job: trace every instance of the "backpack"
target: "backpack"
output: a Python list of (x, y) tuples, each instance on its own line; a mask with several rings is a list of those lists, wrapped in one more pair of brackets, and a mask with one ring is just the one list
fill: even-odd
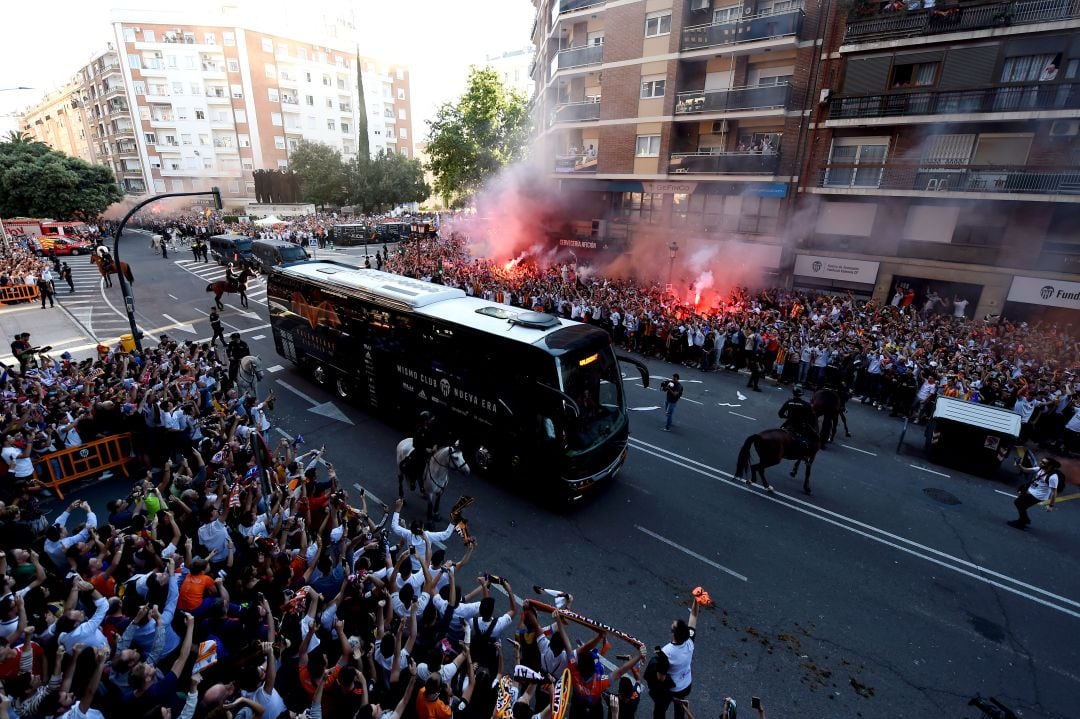
[(472, 617), (472, 632), (470, 650), (473, 659), (480, 665), (494, 670), (498, 663), (498, 639), (494, 639), (492, 635), (498, 621), (498, 617), (493, 617), (487, 629), (482, 632), (479, 628), (479, 617)]

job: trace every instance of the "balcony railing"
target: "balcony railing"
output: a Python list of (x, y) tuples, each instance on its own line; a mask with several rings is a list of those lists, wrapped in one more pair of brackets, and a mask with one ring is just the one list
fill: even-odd
[(774, 175), (778, 171), (781, 156), (777, 153), (747, 152), (710, 153), (706, 151), (689, 153), (673, 153), (670, 158), (669, 173), (755, 174)]
[(597, 157), (596, 153), (590, 153), (586, 154), (569, 154), (556, 156), (554, 169), (556, 173), (587, 173), (596, 172), (597, 168)]
[(581, 121), (598, 119), (600, 114), (600, 104), (598, 100), (590, 100), (586, 101), (561, 104), (556, 106), (553, 116), (553, 123)]
[(683, 28), (681, 46), (682, 51), (705, 48), (721, 45), (784, 37), (796, 35), (800, 32), (804, 16), (804, 9), (776, 12), (744, 17), (734, 21)]
[(599, 44), (563, 50), (557, 53), (553, 63), (552, 72), (560, 70), (585, 66), (602, 63), (603, 57), (603, 44)]
[(781, 85), (756, 86), (714, 91), (691, 91), (679, 93), (676, 98), (675, 113), (682, 114), (780, 108), (786, 107), (790, 94), (791, 86), (785, 83)]
[(1080, 109), (1080, 83), (1032, 83), (1021, 85), (1014, 85), (958, 91), (914, 91), (905, 90), (876, 95), (836, 97), (830, 101), (830, 119), (881, 117), (919, 115), (985, 113)]
[(1074, 0), (1018, 0), (991, 2), (966, 2), (936, 5), (928, 8), (911, 10), (883, 10), (880, 0), (861, 0), (853, 9), (846, 25), (844, 43), (868, 42), (885, 39), (939, 34), (1056, 21), (1080, 17), (1080, 5)]
[(1076, 167), (970, 165), (939, 165), (888, 163), (884, 165), (869, 165), (837, 164), (829, 165), (820, 171), (817, 184), (821, 188), (842, 189), (868, 189), (913, 190), (927, 192), (942, 192), (1007, 193), (1053, 195), (1080, 195), (1080, 170)]
[(559, 0), (558, 5), (560, 14), (579, 10), (604, 4), (607, 0)]

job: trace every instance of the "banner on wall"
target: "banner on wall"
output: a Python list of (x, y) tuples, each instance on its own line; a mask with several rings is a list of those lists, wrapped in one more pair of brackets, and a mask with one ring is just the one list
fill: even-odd
[(1017, 302), (1070, 309), (1080, 309), (1080, 283), (1061, 280), (1054, 280), (1042, 278), (1015, 276), (1006, 301)]
[(879, 263), (875, 261), (867, 261), (799, 254), (796, 258), (794, 274), (807, 277), (867, 284), (872, 284), (876, 282), (879, 269)]

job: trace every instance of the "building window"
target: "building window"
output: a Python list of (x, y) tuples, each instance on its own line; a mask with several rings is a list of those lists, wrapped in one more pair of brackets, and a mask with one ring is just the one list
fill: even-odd
[(641, 87), (640, 98), (644, 99), (664, 97), (666, 81), (663, 79), (648, 78), (642, 81)]
[(347, 87), (346, 86), (345, 80), (339, 77), (337, 80), (337, 85), (338, 89), (343, 90)]
[(349, 133), (350, 131), (350, 126), (349, 124), (345, 122), (341, 122), (341, 126), (340, 124), (342, 134), (343, 133)]
[(235, 46), (235, 34), (232, 32), (223, 32), (223, 44), (226, 46)]
[(300, 47), (298, 50), (298, 56), (300, 59), (305, 61), (308, 60), (308, 52), (306, 48)]
[(231, 84), (230, 89), (232, 98), (237, 99), (243, 99), (243, 93), (242, 86), (238, 84)]
[(660, 153), (660, 135), (644, 135), (636, 137), (636, 149), (635, 154), (639, 157), (658, 157)]
[(202, 94), (202, 89), (200, 83), (191, 83), (190, 88), (191, 94), (197, 96)]
[(624, 192), (621, 196), (621, 201), (617, 201), (617, 210), (621, 216), (632, 221), (651, 222), (660, 220), (664, 195), (655, 193)]
[(322, 83), (324, 86), (328, 86), (328, 87), (332, 85), (332, 81), (330, 76), (325, 74), (323, 75), (322, 76)]
[(216, 44), (216, 37), (215, 33), (209, 32), (204, 33), (204, 44), (212, 46)]
[[(823, 185), (830, 187), (875, 187), (879, 185), (888, 151), (888, 138), (855, 138), (835, 138), (830, 152), (829, 164), (834, 166), (827, 169)], [(857, 167), (864, 164), (869, 167)]]
[(326, 98), (325, 100), (326, 106), (329, 109), (333, 109), (334, 105), (334, 101), (330, 98)]
[(245, 124), (247, 123), (246, 112), (245, 110), (238, 110), (234, 110), (235, 122)]
[(289, 45), (286, 43), (278, 43), (278, 54), (283, 56), (288, 57), (290, 53), (289, 49)]
[(283, 123), (281, 113), (273, 112), (271, 114), (271, 121), (272, 125), (280, 127)]
[(713, 9), (713, 17), (712, 24), (724, 24), (737, 21), (743, 14), (741, 5), (732, 5), (724, 7)]
[(933, 62), (895, 64), (892, 69), (892, 78), (889, 86), (894, 89), (900, 89), (914, 87), (929, 87), (935, 84), (940, 63), (934, 60)]
[(404, 109), (399, 109), (398, 112), (398, 119), (401, 120), (406, 120), (406, 110)]
[(183, 145), (188, 146), (192, 145), (192, 136), (189, 134), (181, 134), (181, 141)]
[(404, 72), (403, 68), (396, 68), (395, 73), (396, 78), (399, 80), (404, 80)]
[(133, 81), (133, 88), (136, 95), (139, 96), (145, 95), (146, 91), (145, 84), (143, 81)]
[(282, 136), (275, 136), (274, 139), (275, 149), (285, 149), (285, 138)]
[(336, 124), (334, 120), (329, 118), (326, 122), (327, 129), (332, 131), (336, 129)]
[(305, 98), (306, 105), (311, 106), (315, 105), (314, 104), (314, 97), (311, 95), (306, 95)]
[(157, 144), (156, 133), (148, 132), (149, 133), (144, 133), (144, 138), (147, 145), (153, 145)]
[(214, 164), (213, 159), (209, 157), (205, 157), (203, 160), (203, 169), (212, 169)]
[(345, 65), (344, 59), (340, 56), (336, 56), (335, 59), (335, 65), (338, 67), (344, 67)]
[(407, 139), (408, 137), (408, 133), (406, 128), (402, 127), (403, 128), (399, 128), (398, 132), (400, 140), (401, 139)]
[(261, 41), (261, 46), (263, 51), (271, 53), (273, 52), (273, 41), (269, 38), (264, 37)]
[(188, 120), (188, 109), (185, 107), (176, 106), (176, 116), (178, 120)]
[(398, 88), (397, 91), (397, 99), (400, 100), (405, 100), (406, 98), (405, 94), (405, 90), (402, 88)]
[(403, 156), (408, 157), (408, 148), (404, 146), (403, 146), (399, 148), (399, 154)]
[(239, 72), (239, 65), (237, 60), (227, 59), (226, 63), (228, 72), (233, 73)]
[(264, 68), (265, 78), (272, 79), (276, 78), (276, 66), (271, 63), (266, 63)]
[(239, 147), (246, 148), (250, 147), (250, 138), (248, 134), (237, 134), (238, 142)]
[(209, 136), (205, 134), (199, 134), (199, 141), (200, 145), (205, 146), (211, 145), (210, 144)]
[(277, 103), (280, 99), (279, 92), (276, 88), (268, 88), (268, 97), (269, 101)]
[(305, 82), (310, 83), (312, 83), (312, 73), (310, 72), (305, 72), (304, 74), (305, 78)]
[(123, 30), (123, 34), (125, 42), (129, 42), (133, 43), (136, 42), (136, 37), (134, 28), (126, 27)]
[(195, 119), (200, 120), (205, 120), (205, 111), (200, 109), (195, 109)]
[(137, 54), (131, 54), (127, 55), (130, 68), (137, 70), (141, 68), (141, 57)]
[(1046, 81), (1053, 79), (1050, 75), (1056, 76), (1057, 66), (1054, 61), (1060, 61), (1060, 55), (1046, 54), (1038, 55), (1016, 56), (1006, 58), (1002, 70), (1000, 81), (1004, 83), (1015, 82), (1025, 82)]
[(665, 11), (661, 13), (653, 13), (646, 18), (645, 27), (645, 37), (653, 37), (670, 34), (671, 26), (671, 15), (670, 11)]

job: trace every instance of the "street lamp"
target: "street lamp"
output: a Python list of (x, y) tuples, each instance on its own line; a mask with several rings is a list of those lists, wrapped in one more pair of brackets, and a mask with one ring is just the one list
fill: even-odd
[(138, 352), (142, 352), (141, 334), (137, 328), (134, 307), (134, 300), (124, 274), (121, 270), (120, 256), (118, 250), (119, 242), (126, 224), (133, 215), (144, 206), (161, 199), (172, 197), (199, 196), (213, 196), (217, 210), (224, 209), (219, 188), (214, 187), (209, 191), (169, 193), (153, 196), (134, 206), (125, 216), (119, 224), (114, 236), (113, 258), (135, 346)]
[(673, 240), (667, 247), (669, 251), (669, 267), (668, 286), (670, 287), (672, 284), (673, 267), (679, 248), (678, 244)]

